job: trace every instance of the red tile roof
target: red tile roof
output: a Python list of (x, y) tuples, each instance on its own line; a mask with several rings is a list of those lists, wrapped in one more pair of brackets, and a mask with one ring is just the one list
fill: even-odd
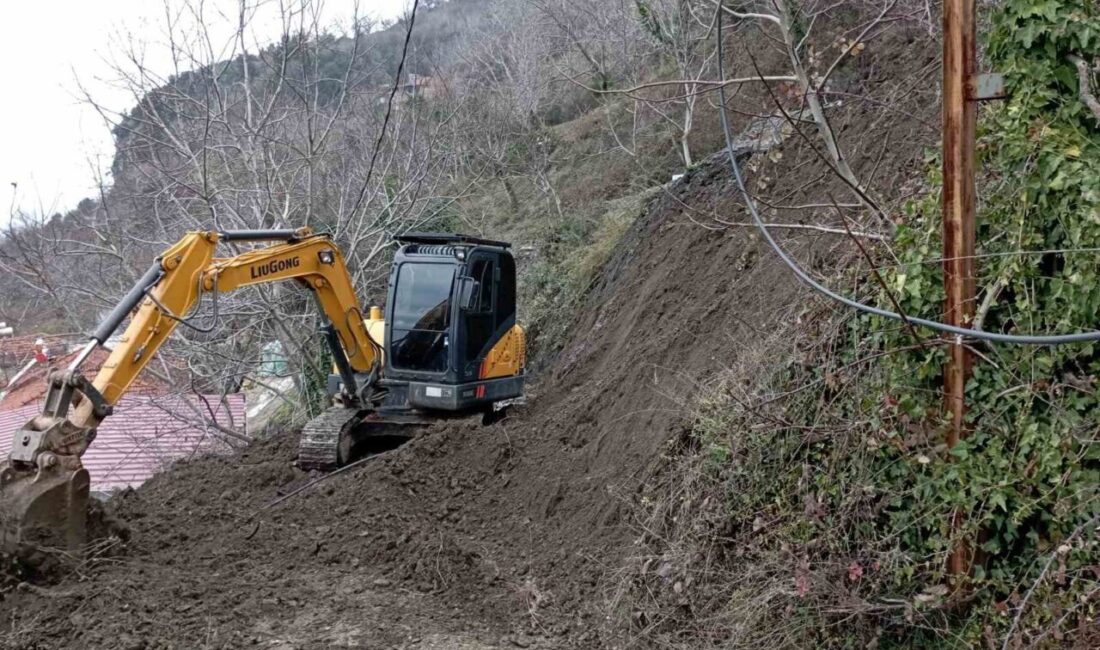
[[(65, 368), (78, 352), (73, 352), (64, 356), (53, 358), (49, 363), (34, 366), (13, 385), (5, 386), (0, 381), (0, 390), (6, 393), (0, 399), (0, 409), (12, 409), (21, 407), (43, 400), (47, 389), (46, 377), (51, 368)], [(155, 378), (148, 372), (142, 372), (126, 394), (163, 395), (173, 392), (169, 385)], [(81, 371), (87, 378), (93, 379), (111, 352), (103, 348), (96, 348), (81, 367)]]
[(52, 354), (66, 353), (69, 348), (84, 341), (86, 337), (82, 338), (71, 335), (25, 335), (7, 338), (0, 338), (0, 367), (16, 367), (22, 365), (34, 357), (34, 343), (38, 338), (42, 338)]
[[(225, 436), (215, 427), (202, 422), (211, 418), (222, 427), (244, 434), (246, 405), (244, 394), (230, 394), (222, 403), (219, 396), (169, 395), (128, 395), (115, 407), (115, 414), (104, 421), (99, 428), (97, 437), (83, 457), (83, 463), (90, 473), (92, 490), (105, 492), (129, 486), (137, 487), (159, 470), (173, 461), (208, 452), (228, 451), (231, 447), (222, 441)], [(0, 411), (0, 459), (6, 458), (11, 446), (13, 433), (39, 412), (42, 407), (37, 403)]]

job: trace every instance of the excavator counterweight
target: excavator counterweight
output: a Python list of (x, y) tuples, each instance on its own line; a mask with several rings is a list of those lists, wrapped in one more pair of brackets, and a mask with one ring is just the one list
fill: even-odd
[[(79, 551), (85, 542), (90, 478), (80, 459), (95, 438), (97, 428), (174, 330), (209, 295), (216, 312), (217, 295), (250, 285), (291, 280), (312, 291), (323, 314), (325, 337), (336, 369), (326, 384), (333, 406), (303, 428), (297, 463), (305, 470), (329, 470), (348, 462), (357, 443), (369, 438), (404, 439), (414, 434), (417, 428), (443, 417), (493, 411), (522, 398), (525, 360), (523, 329), (516, 323), (515, 265), (508, 244), (469, 236), (431, 233), (403, 235), (391, 272), (386, 309), (361, 310), (343, 255), (328, 236), (306, 229), (190, 232), (162, 254), (106, 318), (68, 368), (51, 372), (43, 411), (15, 432), (10, 456), (0, 466), (0, 547), (34, 544)], [(131, 321), (93, 381), (80, 374), (80, 366), (97, 347), (104, 346), (128, 317)], [(233, 257), (215, 257), (220, 241), (264, 244)]]

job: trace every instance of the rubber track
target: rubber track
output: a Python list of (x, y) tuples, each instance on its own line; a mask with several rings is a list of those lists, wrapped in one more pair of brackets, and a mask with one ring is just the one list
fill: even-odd
[(341, 432), (354, 425), (359, 418), (360, 411), (357, 409), (340, 407), (331, 407), (319, 416), (308, 422), (302, 430), (299, 444), (298, 465), (305, 471), (313, 470), (330, 471), (338, 468), (338, 450)]

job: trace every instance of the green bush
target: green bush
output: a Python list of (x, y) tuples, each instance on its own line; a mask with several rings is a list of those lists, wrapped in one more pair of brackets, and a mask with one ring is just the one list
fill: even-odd
[(546, 231), (536, 236), (536, 240), (546, 242), (538, 251), (538, 257), (526, 270), (521, 284), (523, 317), (529, 332), (529, 353), (536, 366), (545, 363), (563, 346), (574, 322), (570, 315), (579, 310), (583, 300), (622, 237), (658, 190), (650, 190), (607, 202), (603, 213), (593, 221), (575, 217), (547, 223)]
[[(1094, 59), (1100, 52), (1100, 17), (1094, 4), (1075, 0), (1039, 2), (1013, 0), (995, 12), (987, 50), (992, 66), (1006, 74), (1012, 99), (989, 107), (983, 116), (980, 149), (985, 170), (978, 233), (979, 320), (983, 329), (1019, 333), (1069, 332), (1096, 328), (1100, 305), (1100, 257), (1100, 129), (1078, 96), (1077, 77), (1070, 55)], [(909, 530), (901, 538), (909, 548), (939, 554), (954, 544), (937, 523), (956, 507), (967, 514), (966, 537), (980, 539), (985, 558), (976, 565), (976, 587), (1003, 599), (1034, 579), (1044, 557), (1064, 542), (1076, 549), (1067, 555), (1070, 568), (1088, 560), (1083, 532), (1100, 512), (1097, 491), (1099, 449), (1092, 442), (1097, 427), (1095, 381), (1100, 365), (1093, 343), (1055, 347), (982, 346), (967, 393), (970, 436), (949, 452), (940, 446), (930, 447), (934, 462), (918, 468), (907, 462), (912, 454), (905, 449), (883, 456), (897, 484), (912, 485), (911, 495), (893, 502), (887, 512), (894, 528)], [(901, 264), (886, 275), (905, 311), (916, 314), (937, 314), (943, 302), (941, 265), (927, 263), (941, 248), (937, 193), (913, 203), (894, 249)], [(946, 348), (937, 346), (888, 357), (886, 390), (895, 405), (884, 413), (883, 426), (890, 440), (906, 436), (905, 426), (926, 426), (938, 440), (943, 429), (928, 414), (941, 408), (937, 390)], [(872, 318), (861, 324), (879, 349), (890, 349), (913, 343), (906, 333)]]

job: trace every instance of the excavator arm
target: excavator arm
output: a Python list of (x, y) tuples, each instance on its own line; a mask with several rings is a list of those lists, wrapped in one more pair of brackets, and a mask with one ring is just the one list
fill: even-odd
[[(295, 230), (210, 232), (191, 232), (163, 253), (94, 332), (92, 337), (66, 370), (52, 373), (43, 411), (15, 433), (7, 464), (0, 466), (0, 541), (11, 543), (52, 533), (54, 543), (77, 549), (85, 539), (84, 517), (90, 480), (79, 459), (95, 437), (95, 431), (178, 325), (190, 321), (189, 315), (205, 295), (209, 295), (216, 314), (217, 296), (250, 285), (291, 280), (311, 289), (328, 321), (327, 335), (351, 401), (358, 398), (354, 374), (375, 371), (381, 361), (381, 348), (368, 331), (343, 256), (327, 235), (314, 234), (308, 229)], [(130, 313), (133, 317), (95, 378), (89, 382), (78, 370), (93, 350), (107, 343)], [(274, 243), (227, 258), (214, 257), (219, 243), (269, 241)]]
[[(343, 256), (327, 235), (313, 235), (304, 229), (286, 237), (292, 241), (252, 250), (229, 258), (214, 258), (217, 243), (224, 241), (254, 241), (266, 233), (236, 232), (192, 232), (163, 254), (138, 286), (156, 277), (138, 296), (140, 307), (92, 384), (109, 404), (115, 404), (181, 321), (189, 314), (203, 295), (217, 296), (246, 286), (293, 280), (311, 289), (337, 338), (343, 358), (354, 372), (369, 372), (380, 359), (380, 347), (370, 338)], [(133, 306), (124, 299), (121, 313), (113, 313), (95, 334), (92, 342), (102, 345)], [(94, 424), (93, 413), (78, 418), (81, 423)], [(148, 300), (139, 301), (145, 294)]]

